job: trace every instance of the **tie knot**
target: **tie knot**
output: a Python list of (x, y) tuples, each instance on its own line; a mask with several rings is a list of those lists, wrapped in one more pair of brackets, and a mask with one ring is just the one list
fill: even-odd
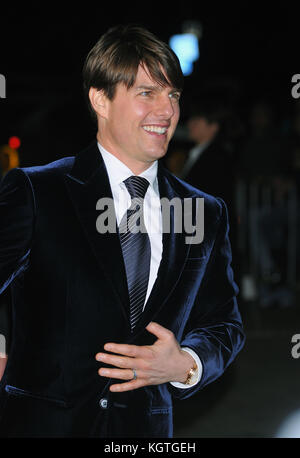
[(124, 182), (130, 195), (132, 199), (135, 198), (144, 198), (145, 195), (148, 188), (149, 184), (148, 180), (142, 177), (138, 176), (132, 176), (127, 179)]

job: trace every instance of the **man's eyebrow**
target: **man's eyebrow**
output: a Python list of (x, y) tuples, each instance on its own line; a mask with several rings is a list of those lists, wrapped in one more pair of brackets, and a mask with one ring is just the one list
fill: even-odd
[(136, 86), (136, 90), (146, 89), (151, 90), (157, 90), (161, 87), (158, 85), (141, 85), (137, 87)]
[[(146, 89), (147, 90), (162, 90), (163, 88), (164, 87), (158, 84), (156, 85), (139, 85), (137, 88), (136, 86), (136, 90)], [(183, 92), (181, 90), (176, 88), (170, 87), (170, 93), (179, 92), (179, 93)]]

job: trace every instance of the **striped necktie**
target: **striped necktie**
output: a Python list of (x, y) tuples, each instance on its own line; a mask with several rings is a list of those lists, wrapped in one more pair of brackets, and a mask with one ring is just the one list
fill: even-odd
[(124, 215), (119, 226), (119, 232), (126, 272), (130, 304), (130, 316), (131, 332), (133, 330), (142, 313), (147, 291), (150, 269), (151, 250), (150, 241), (144, 222), (143, 211), (143, 202), (149, 183), (145, 178), (137, 176), (132, 176), (124, 181), (132, 200), (130, 207)]

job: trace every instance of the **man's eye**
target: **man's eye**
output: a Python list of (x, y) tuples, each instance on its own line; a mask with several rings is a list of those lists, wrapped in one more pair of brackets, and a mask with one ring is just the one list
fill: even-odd
[(151, 91), (143, 91), (139, 94), (146, 97), (151, 95)]
[(169, 94), (169, 97), (175, 100), (179, 101), (180, 97), (180, 93), (176, 93), (178, 92)]

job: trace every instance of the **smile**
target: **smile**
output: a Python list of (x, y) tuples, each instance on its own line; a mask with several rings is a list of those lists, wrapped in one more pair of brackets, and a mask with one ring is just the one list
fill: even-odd
[(168, 128), (166, 127), (164, 127), (151, 125), (149, 126), (143, 126), (143, 129), (148, 132), (155, 133), (161, 135), (165, 134)]

